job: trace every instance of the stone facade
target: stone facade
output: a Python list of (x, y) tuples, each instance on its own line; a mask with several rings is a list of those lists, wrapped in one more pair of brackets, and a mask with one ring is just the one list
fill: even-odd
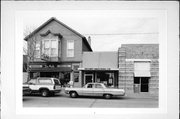
[[(150, 68), (149, 72), (150, 72), (149, 80), (147, 85), (148, 87), (147, 92), (148, 94), (158, 96), (159, 88), (159, 45), (157, 44), (123, 44), (118, 50), (118, 61), (119, 73), (119, 77), (118, 86), (125, 89), (127, 94), (130, 94), (135, 93), (135, 63), (136, 61), (141, 62), (149, 62), (150, 64)], [(142, 94), (140, 88), (139, 94)]]

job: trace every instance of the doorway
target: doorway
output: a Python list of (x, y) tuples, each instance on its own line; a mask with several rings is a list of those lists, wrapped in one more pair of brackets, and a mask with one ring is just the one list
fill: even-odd
[(149, 77), (134, 77), (134, 93), (145, 92), (149, 92)]

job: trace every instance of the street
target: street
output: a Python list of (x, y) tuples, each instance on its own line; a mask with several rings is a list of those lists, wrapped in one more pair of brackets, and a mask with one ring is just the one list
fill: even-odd
[(157, 108), (158, 106), (158, 99), (156, 98), (137, 97), (129, 96), (118, 97), (114, 97), (111, 99), (105, 99), (102, 97), (87, 97), (70, 98), (70, 96), (61, 92), (61, 93), (54, 95), (56, 96), (46, 97), (42, 97), (39, 95), (23, 96), (23, 106), (26, 107), (77, 107), (97, 108), (136, 108)]

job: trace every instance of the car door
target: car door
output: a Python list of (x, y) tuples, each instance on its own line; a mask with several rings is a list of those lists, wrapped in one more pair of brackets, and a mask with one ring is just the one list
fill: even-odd
[(100, 84), (95, 84), (94, 91), (94, 96), (102, 96), (104, 93), (104, 89), (102, 85)]
[(83, 95), (86, 96), (93, 96), (94, 95), (93, 92), (94, 88), (94, 84), (86, 84), (88, 85), (84, 88), (83, 89)]

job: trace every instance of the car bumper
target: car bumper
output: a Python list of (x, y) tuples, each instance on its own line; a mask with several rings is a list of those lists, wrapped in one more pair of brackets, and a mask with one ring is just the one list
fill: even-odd
[(23, 90), (23, 95), (27, 95), (31, 94), (31, 90), (29, 89), (25, 89), (27, 90)]

